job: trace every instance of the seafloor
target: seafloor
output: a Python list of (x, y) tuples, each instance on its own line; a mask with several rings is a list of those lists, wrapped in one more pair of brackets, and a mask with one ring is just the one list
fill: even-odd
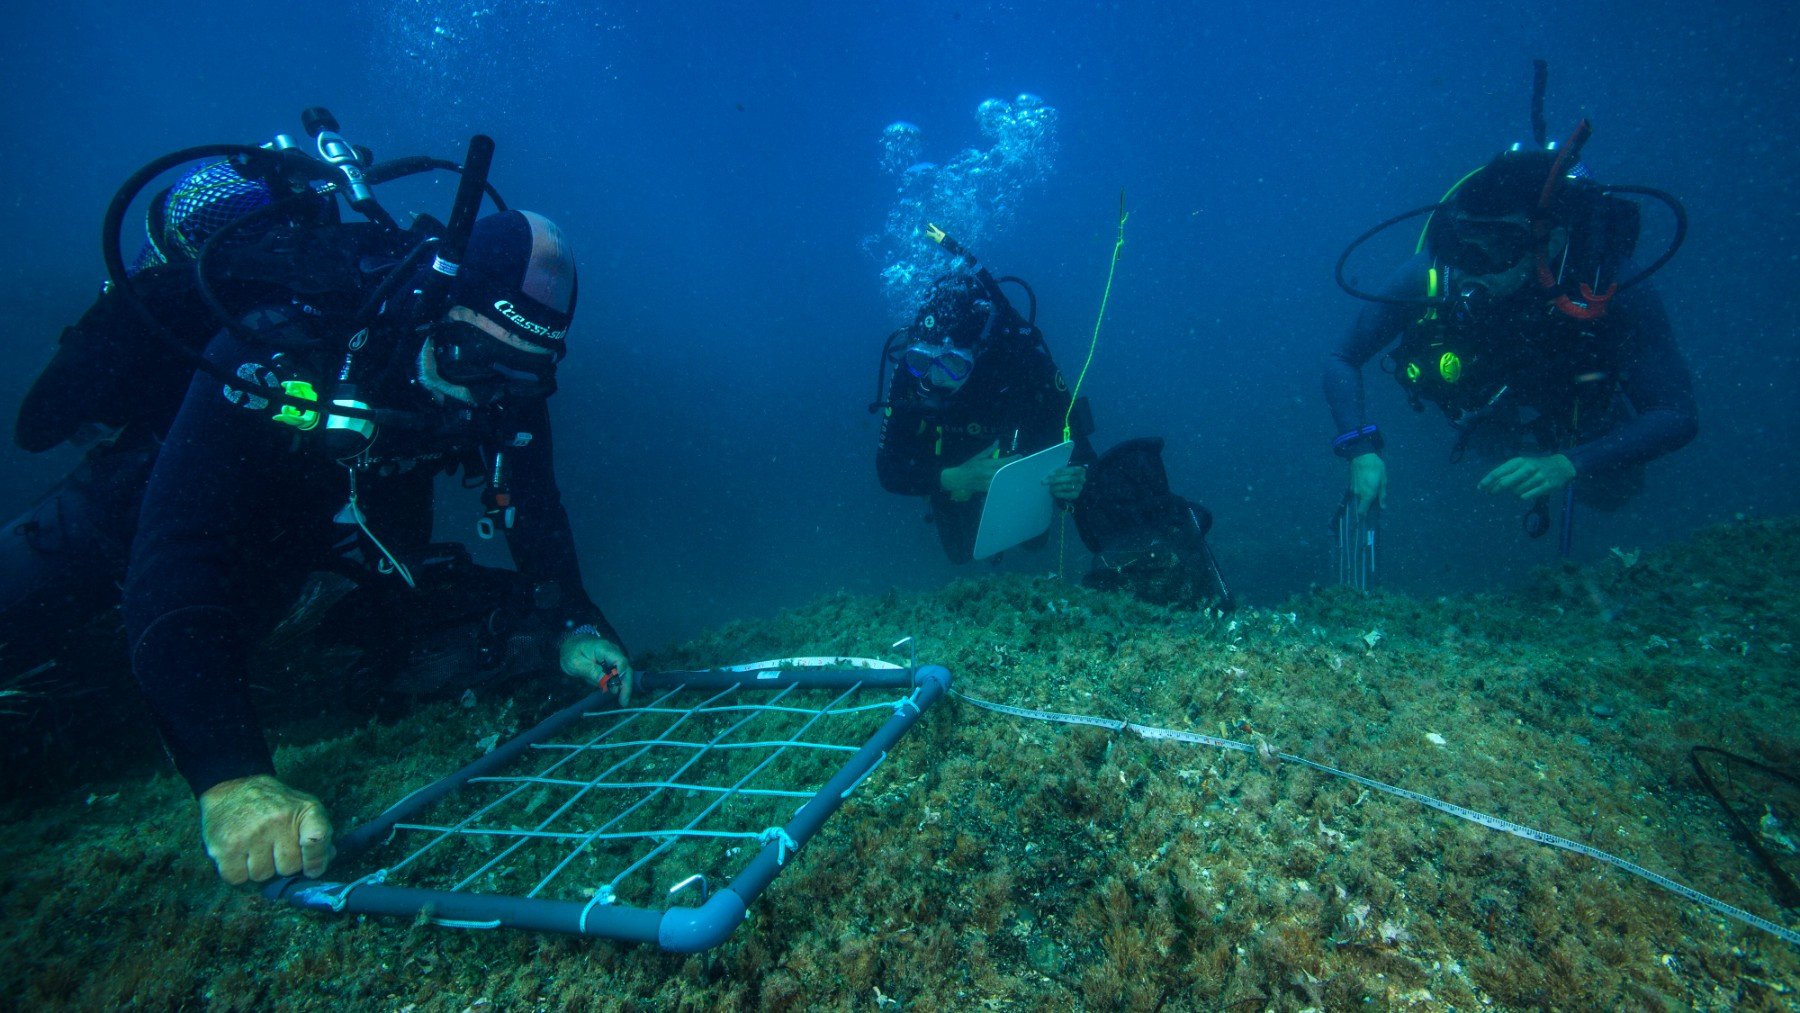
[[(511, 931), (478, 932), (300, 913), (220, 885), (195, 842), (195, 804), (147, 741), (125, 686), (82, 695), (52, 682), (80, 750), (46, 750), (3, 807), (0, 990), (11, 1008), (361, 1008), (403, 1010), (653, 1008), (1597, 1009), (1800, 1009), (1800, 949), (1598, 862), (1489, 830), (1288, 762), (999, 716), (950, 699), (925, 721), (776, 883), (733, 938), (706, 957)], [(736, 625), (653, 659), (657, 666), (697, 666), (795, 654), (880, 654), (904, 634), (955, 673), (959, 690), (1012, 703), (1246, 738), (1592, 845), (1792, 928), (1800, 917), (1773, 901), (1770, 876), (1730, 831), (1690, 766), (1690, 747), (1712, 745), (1800, 772), (1799, 520), (1735, 522), (1658, 552), (1619, 551), (1594, 568), (1549, 571), (1519, 593), (1428, 601), (1325, 590), (1233, 617), (1166, 611), (1048, 579), (972, 579), (926, 595), (831, 596), (767, 622)], [(278, 726), (277, 763), (288, 780), (321, 793), (343, 826), (477, 753), (482, 740), (574, 695), (555, 681), (516, 687), (514, 700), (424, 704), (398, 719), (289, 717)], [(1725, 792), (1766, 846), (1799, 875), (1800, 789), (1738, 771)], [(328, 705), (343, 689), (303, 685), (284, 698)], [(270, 687), (298, 677), (278, 670), (258, 677)]]

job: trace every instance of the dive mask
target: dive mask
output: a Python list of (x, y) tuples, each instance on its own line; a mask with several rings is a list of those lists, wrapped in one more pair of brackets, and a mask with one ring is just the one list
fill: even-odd
[(507, 328), (462, 307), (454, 307), (442, 321), (432, 327), (421, 362), (421, 378), (428, 388), (457, 397), (431, 382), (434, 378), (449, 386), (466, 390), (472, 404), (489, 405), (502, 401), (544, 400), (556, 391), (555, 372), (562, 351), (535, 344)]
[(972, 352), (957, 347), (948, 340), (940, 343), (922, 342), (911, 345), (902, 352), (901, 361), (908, 373), (930, 391), (947, 395), (956, 393), (970, 376), (975, 366), (975, 358)]
[(1452, 215), (1448, 217), (1446, 233), (1440, 254), (1443, 261), (1470, 275), (1482, 276), (1502, 273), (1518, 265), (1531, 250), (1533, 235), (1529, 225), (1509, 220), (1478, 219)]

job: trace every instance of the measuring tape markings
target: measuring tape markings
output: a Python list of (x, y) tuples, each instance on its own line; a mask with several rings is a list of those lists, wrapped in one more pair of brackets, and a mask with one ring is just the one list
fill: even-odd
[[(1295, 763), (1397, 797), (1404, 798), (1473, 823), (1543, 845), (1576, 853), (1611, 865), (1724, 916), (1769, 933), (1793, 945), (1800, 946), (1800, 933), (1717, 899), (1612, 854), (1581, 843), (1292, 754), (1279, 752), (1272, 754), (1284, 762)], [(1182, 742), (1253, 754), (1260, 752), (1255, 745), (1225, 738), (1098, 717), (1030, 709), (992, 702), (952, 689), (954, 695), (982, 709), (1022, 719), (1096, 727), (1115, 732), (1128, 731), (1146, 740)]]

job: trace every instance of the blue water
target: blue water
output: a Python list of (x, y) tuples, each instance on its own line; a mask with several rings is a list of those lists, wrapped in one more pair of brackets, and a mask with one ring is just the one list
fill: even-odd
[[(1424, 203), (1504, 144), (1526, 138), (1531, 58), (1550, 61), (1550, 132), (1593, 118), (1588, 160), (1603, 179), (1665, 187), (1685, 200), (1694, 222), (1686, 250), (1658, 280), (1696, 374), (1704, 432), (1696, 444), (1651, 467), (1652, 489), (1618, 516), (1582, 515), (1577, 556), (1661, 543), (1710, 522), (1800, 509), (1792, 434), (1800, 420), (1796, 336), (1800, 21), (1778, 5), (1745, 3), (1423, 4), (952, 3), (651, 4), (394, 2), (243, 5), (74, 2), (14, 10), (0, 43), (9, 139), (0, 167), (1, 409), (9, 418), (61, 329), (85, 307), (103, 276), (96, 235), (110, 193), (136, 166), (173, 147), (297, 131), (298, 109), (322, 103), (381, 157), (422, 151), (456, 158), (475, 130), (498, 140), (494, 179), (511, 201), (561, 222), (582, 254), (582, 303), (555, 407), (562, 479), (593, 593), (634, 646), (649, 646), (830, 591), (931, 586), (951, 577), (918, 502), (883, 494), (874, 478), (873, 357), (893, 318), (878, 256), (900, 184), (882, 165), (884, 127), (915, 123), (927, 160), (942, 164), (992, 143), (976, 119), (981, 102), (1032, 93), (1056, 111), (1054, 157), (982, 229), (979, 252), (995, 269), (1031, 280), (1058, 361), (1073, 373), (1093, 326), (1123, 187), (1132, 213), (1113, 299), (1089, 382), (1103, 446), (1132, 435), (1165, 434), (1175, 488), (1212, 506), (1225, 573), (1253, 600), (1274, 601), (1330, 574), (1325, 530), (1343, 481), (1317, 385), (1320, 355), (1358, 308), (1330, 282), (1342, 244), (1375, 219)], [(1410, 414), (1390, 381), (1370, 373), (1374, 413), (1391, 432), (1390, 585), (1423, 594), (1514, 583), (1555, 551), (1518, 533), (1518, 509), (1475, 494), (1476, 465), (1448, 466), (1442, 420)], [(67, 453), (30, 457), (7, 446), (0, 511), (16, 511), (70, 465)], [(448, 180), (389, 199), (394, 210), (445, 210)], [(467, 535), (474, 506), (458, 499), (442, 509), (445, 536)], [(1055, 552), (1008, 559), (1007, 569), (1054, 570)]]

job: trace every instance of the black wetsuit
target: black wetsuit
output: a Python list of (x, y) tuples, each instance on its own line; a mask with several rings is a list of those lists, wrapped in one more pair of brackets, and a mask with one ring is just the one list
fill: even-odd
[[(983, 352), (964, 386), (950, 398), (934, 402), (903, 367), (897, 367), (889, 385), (889, 398), (876, 457), (877, 473), (883, 488), (895, 494), (929, 497), (932, 518), (947, 556), (956, 563), (970, 562), (982, 506), (980, 496), (959, 501), (941, 487), (940, 475), (947, 468), (961, 465), (995, 443), (1003, 456), (1035, 453), (1060, 443), (1071, 400), (1068, 386), (1045, 349), (1033, 336), (1009, 341)], [(1096, 458), (1078, 408), (1071, 464), (1085, 464)]]
[[(1603, 318), (1583, 324), (1554, 311), (1532, 286), (1485, 312), (1459, 334), (1441, 335), (1442, 325), (1421, 324), (1422, 306), (1370, 304), (1324, 361), (1323, 390), (1339, 434), (1354, 433), (1374, 421), (1366, 412), (1362, 366), (1402, 337), (1397, 359), (1417, 348), (1425, 400), (1435, 400), (1466, 434), (1493, 448), (1495, 454), (1562, 453), (1577, 469), (1577, 495), (1598, 494), (1596, 506), (1617, 506), (1602, 493), (1608, 482), (1637, 476), (1641, 464), (1684, 446), (1697, 435), (1698, 423), (1690, 373), (1673, 338), (1667, 314), (1651, 283), (1644, 283), (1615, 295)], [(1409, 298), (1423, 297), (1430, 259), (1423, 253), (1407, 263), (1381, 290), (1384, 295)], [(1438, 359), (1446, 350), (1458, 353), (1464, 372), (1453, 387), (1434, 380)], [(1407, 363), (1395, 363), (1404, 384)]]
[[(430, 534), (434, 479), (459, 466), (484, 469), (497, 448), (507, 453), (516, 524), (505, 534), (521, 576), (533, 588), (553, 588), (549, 607), (563, 631), (588, 624), (616, 643), (619, 639), (583, 589), (574, 544), (556, 484), (547, 405), (539, 401), (457, 431), (410, 432), (389, 425), (380, 432), (363, 467), (354, 468), (356, 500), (368, 530), (358, 526), (349, 505), (353, 472), (326, 454), (315, 433), (302, 433), (228, 401), (219, 380), (198, 374), (189, 386), (148, 484), (124, 590), (124, 618), (133, 669), (177, 767), (197, 793), (225, 780), (273, 771), (245, 682), (249, 647), (286, 607), (310, 571), (349, 569), (368, 581), (403, 583), (387, 559), (418, 561)], [(268, 348), (223, 331), (207, 347), (208, 360), (229, 368), (268, 360)], [(399, 371), (362, 389), (370, 403), (426, 409), (426, 398)], [(291, 323), (304, 327), (307, 321), (288, 311)]]
[[(161, 442), (180, 404), (193, 368), (146, 331), (143, 321), (118, 291), (107, 291), (60, 337), (56, 353), (24, 397), (15, 426), (15, 444), (35, 454), (103, 432), (73, 471), (0, 532), (0, 663), (20, 671), (55, 657), (96, 618), (116, 607), (142, 494)], [(196, 293), (188, 267), (164, 265), (135, 275), (130, 283), (147, 306), (177, 333), (198, 333), (212, 317)]]

